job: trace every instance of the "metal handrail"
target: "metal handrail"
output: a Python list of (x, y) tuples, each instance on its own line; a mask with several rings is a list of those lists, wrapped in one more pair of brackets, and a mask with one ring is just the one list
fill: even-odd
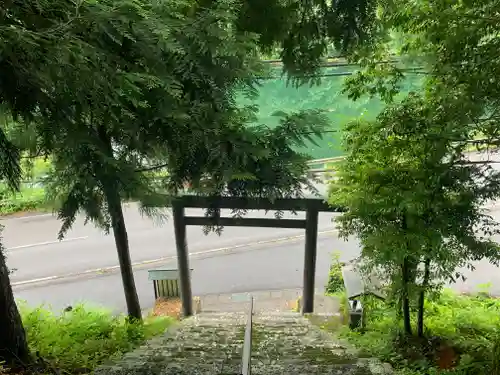
[(250, 302), (249, 313), (246, 327), (245, 332), (243, 348), (242, 360), (242, 364), (241, 375), (251, 375), (251, 360), (252, 338), (252, 331), (253, 309), (253, 296), (250, 296)]

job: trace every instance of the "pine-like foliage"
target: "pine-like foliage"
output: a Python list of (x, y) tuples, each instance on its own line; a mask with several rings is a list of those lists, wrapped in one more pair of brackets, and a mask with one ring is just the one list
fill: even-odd
[[(279, 55), (284, 64), (285, 71), (299, 83), (304, 82), (301, 78), (305, 75), (310, 79), (321, 65), (326, 54), (334, 48), (338, 54), (345, 55), (373, 39), (377, 31), (375, 20), (376, 18), (377, 1), (370, 0), (245, 0), (239, 13), (237, 23), (239, 29), (256, 33), (259, 38), (259, 46), (262, 51), (268, 52), (272, 51)], [(205, 0), (206, 4), (212, 0)]]
[[(44, 0), (37, 1), (7, 0), (0, 8), (0, 103), (5, 104), (18, 126), (33, 131), (36, 136), (29, 148), (51, 156), (54, 168), (47, 182), (50, 195), (59, 203), (58, 214), (63, 223), (60, 238), (70, 228), (79, 212), (84, 212), (89, 220), (114, 233), (130, 315), (140, 319), (140, 310), (133, 280), (126, 231), (121, 204), (123, 200), (138, 200), (150, 212), (169, 203), (168, 197), (177, 193), (186, 182), (191, 182), (199, 192), (270, 198), (298, 195), (305, 183), (306, 155), (297, 154), (293, 148), (319, 136), (326, 123), (325, 117), (318, 111), (279, 114), (282, 123), (273, 130), (261, 124), (254, 124), (256, 108), (238, 106), (235, 98), (240, 95), (253, 96), (264, 68), (260, 61), (260, 52), (277, 47), (292, 78), (305, 74), (305, 82), (316, 70), (331, 41), (344, 51), (369, 36), (374, 6), (369, 0), (352, 2), (300, 1), (273, 1), (264, 12), (260, 1), (221, 0), (217, 1), (103, 0), (96, 1)], [(208, 187), (202, 187), (201, 180), (209, 178)], [(275, 22), (271, 15), (280, 17), (281, 22)]]
[[(78, 212), (82, 209), (91, 220), (108, 230), (111, 224), (105, 191), (111, 186), (119, 193), (121, 199), (142, 201), (148, 208), (166, 205), (166, 195), (176, 193), (188, 181), (201, 190), (200, 180), (208, 176), (210, 180), (210, 193), (273, 198), (300, 194), (305, 180), (306, 156), (294, 152), (294, 147), (319, 136), (326, 123), (325, 117), (317, 111), (288, 114), (280, 113), (281, 125), (273, 129), (263, 126), (248, 126), (255, 118), (256, 108), (236, 106), (236, 95), (255, 95), (258, 77), (264, 69), (259, 60), (257, 36), (233, 27), (237, 20), (239, 3), (234, 1), (219, 1), (207, 9), (180, 2), (156, 3), (102, 1), (97, 4), (81, 6), (66, 36), (72, 49), (63, 56), (64, 69), (52, 64), (49, 73), (59, 78), (59, 84), (51, 89), (52, 102), (36, 115), (41, 147), (51, 150), (55, 169), (49, 184), (52, 197), (61, 203), (60, 216), (64, 222), (60, 235), (70, 228)], [(163, 185), (152, 172), (156, 167), (168, 169)]]
[[(238, 108), (235, 101), (236, 95), (253, 95), (263, 68), (259, 61), (260, 53), (272, 50), (282, 57), (286, 71), (299, 82), (309, 81), (332, 42), (339, 51), (346, 51), (373, 35), (374, 3), (370, 0), (343, 1), (255, 0), (175, 0), (171, 1), (151, 0), (3, 0), (0, 5), (0, 116), (14, 119), (0, 129), (0, 178), (18, 190), (20, 177), (19, 147), (37, 155), (51, 155), (54, 171), (47, 182), (50, 193), (59, 203), (59, 216), (63, 221), (61, 236), (69, 229), (79, 211), (106, 230), (113, 227), (130, 316), (141, 317), (132, 274), (126, 230), (120, 203), (124, 200), (139, 200), (149, 211), (168, 202), (168, 194), (174, 194), (188, 181), (205, 193), (268, 197), (289, 196), (299, 193), (304, 177), (306, 156), (296, 153), (293, 147), (319, 135), (326, 119), (317, 111), (281, 115), (281, 125), (272, 130), (262, 125), (247, 126), (255, 117), (255, 108)], [(0, 286), (0, 358), (11, 364), (30, 361), (25, 335), (14, 301), (7, 273), (3, 271)], [(206, 191), (199, 182), (208, 175), (210, 183)], [(0, 253), (0, 272), (8, 269)]]
[[(204, 193), (273, 198), (300, 194), (305, 180), (306, 157), (294, 151), (293, 147), (319, 136), (326, 122), (321, 113), (314, 111), (282, 115), (281, 125), (274, 129), (248, 125), (255, 117), (256, 108), (236, 106), (236, 95), (255, 95), (257, 79), (264, 69), (259, 59), (258, 35), (236, 28), (241, 3), (231, 0), (215, 2), (206, 7), (190, 2), (147, 2), (135, 0), (119, 1), (103, 0), (98, 2), (67, 3), (63, 11), (61, 3), (44, 2), (35, 11), (53, 20), (53, 24), (41, 25), (47, 50), (43, 56), (27, 56), (41, 59), (35, 79), (40, 79), (35, 107), (30, 112), (27, 105), (12, 109), (12, 114), (21, 116), (20, 127), (30, 121), (36, 123), (37, 147), (51, 154), (54, 169), (47, 180), (48, 193), (59, 203), (58, 214), (63, 223), (59, 234), (61, 238), (73, 224), (79, 211), (85, 213), (88, 219), (108, 231), (113, 230), (120, 263), (129, 313), (132, 317), (140, 318), (141, 314), (132, 274), (127, 236), (121, 204), (125, 200), (137, 200), (150, 212), (168, 204), (168, 197), (176, 194), (185, 182), (192, 182), (200, 192), (200, 181), (208, 176), (211, 188)], [(169, 174), (159, 177), (152, 172), (166, 168)], [(26, 26), (20, 27), (21, 31), (32, 37)]]

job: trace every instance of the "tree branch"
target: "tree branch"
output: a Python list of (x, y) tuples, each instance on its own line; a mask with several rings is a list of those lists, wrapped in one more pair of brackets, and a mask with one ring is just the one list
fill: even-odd
[(454, 163), (452, 164), (455, 165), (478, 165), (495, 164), (500, 164), (500, 160), (498, 161), (488, 160), (484, 160), (486, 161), (462, 161)]
[(467, 19), (484, 21), (488, 22), (492, 22), (497, 24), (500, 23), (500, 18), (489, 17), (481, 16), (473, 14), (466, 14), (464, 15), (460, 15), (459, 17)]
[(164, 164), (163, 164), (150, 167), (143, 168), (135, 170), (136, 173), (138, 173), (152, 171), (164, 168), (168, 166), (168, 163)]
[(35, 153), (37, 154), (32, 155), (22, 156), (21, 159), (34, 159), (40, 157), (48, 157), (51, 155), (43, 152), (41, 151), (43, 150), (39, 150)]

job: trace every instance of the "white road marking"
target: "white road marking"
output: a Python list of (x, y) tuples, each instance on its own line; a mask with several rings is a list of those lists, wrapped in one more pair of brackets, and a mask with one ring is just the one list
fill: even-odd
[[(197, 257), (210, 254), (227, 252), (247, 247), (275, 243), (292, 241), (297, 239), (304, 238), (305, 234), (295, 236), (283, 237), (275, 239), (258, 241), (250, 243), (231, 246), (189, 253), (189, 258)], [(60, 275), (56, 275), (10, 283), (13, 286), (20, 286), (29, 284), (33, 284), (60, 279), (91, 274), (97, 274), (104, 273), (119, 269), (119, 265), (87, 270), (78, 272)], [(133, 263), (132, 266), (135, 267), (178, 259), (177, 256), (168, 256), (160, 258)], [(337, 233), (337, 229), (332, 230), (318, 231), (318, 235), (324, 234)]]
[(88, 236), (84, 236), (82, 237), (78, 237), (63, 239), (64, 240), (49, 241), (37, 243), (23, 245), (11, 247), (6, 249), (8, 251), (20, 249), (30, 248), (32, 247), (43, 246), (53, 244), (76, 241), (80, 240), (84, 240), (88, 238)]
[(59, 278), (61, 277), (55, 276), (47, 276), (49, 277), (38, 278), (24, 281), (16, 282), (11, 283), (11, 286), (17, 286), (27, 284), (37, 283), (47, 281), (54, 280)]
[(51, 213), (46, 213), (48, 214), (35, 214), (24, 216), (17, 217), (7, 216), (1, 218), (0, 221), (19, 221), (37, 218), (49, 217), (50, 216), (56, 218), (56, 216), (55, 215)]

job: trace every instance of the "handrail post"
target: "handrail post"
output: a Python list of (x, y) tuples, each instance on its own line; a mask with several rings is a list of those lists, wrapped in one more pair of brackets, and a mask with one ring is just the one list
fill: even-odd
[(246, 327), (245, 332), (243, 348), (242, 360), (242, 364), (241, 375), (251, 375), (251, 360), (252, 338), (252, 331), (253, 309), (253, 296), (250, 296), (250, 304), (248, 318)]

